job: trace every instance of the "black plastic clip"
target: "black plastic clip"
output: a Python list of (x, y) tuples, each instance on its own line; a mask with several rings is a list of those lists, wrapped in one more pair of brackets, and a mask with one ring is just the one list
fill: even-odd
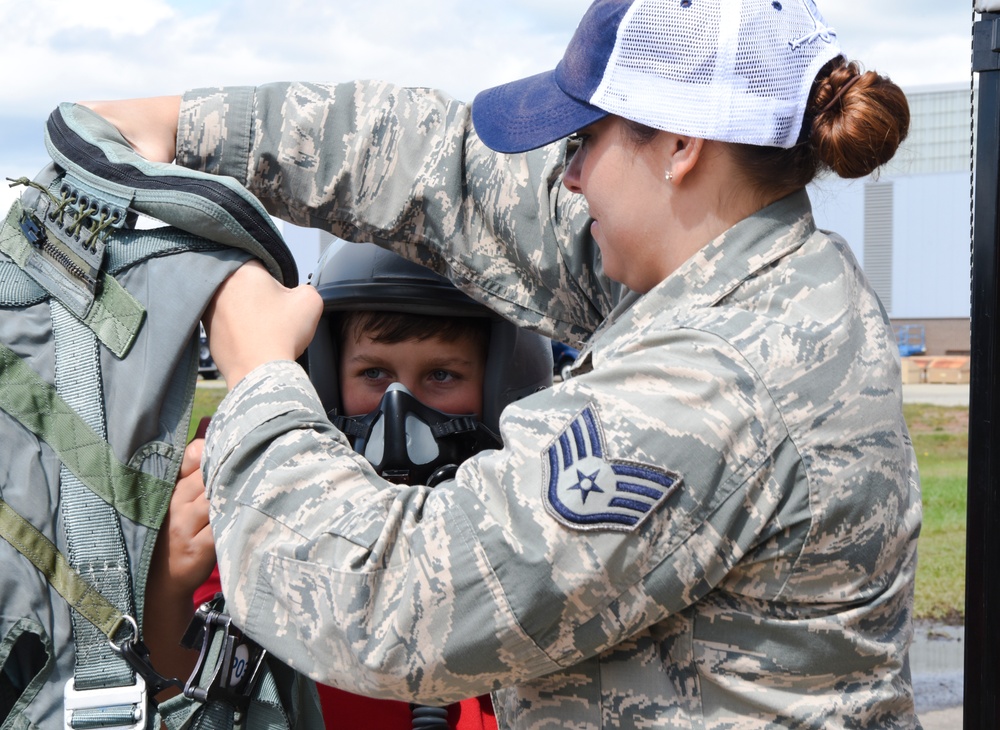
[(43, 244), (46, 238), (45, 230), (35, 217), (24, 211), (20, 221), (20, 227), (23, 234), (32, 246), (39, 247)]
[[(217, 594), (214, 598), (199, 607), (180, 644), (187, 648), (201, 650), (196, 666), (184, 688), (184, 694), (188, 697), (202, 702), (217, 701), (227, 702), (241, 712), (246, 710), (266, 655), (266, 651), (234, 625), (230, 616), (221, 611), (224, 604), (222, 594)], [(219, 639), (221, 631), (221, 648), (212, 667), (206, 667), (211, 648)]]
[(183, 683), (178, 679), (165, 677), (155, 670), (149, 658), (149, 649), (138, 637), (138, 628), (134, 619), (128, 615), (123, 618), (133, 627), (133, 634), (130, 640), (126, 640), (119, 644), (109, 641), (112, 650), (124, 659), (135, 672), (145, 680), (147, 696), (152, 699), (167, 687), (174, 687), (183, 688)]

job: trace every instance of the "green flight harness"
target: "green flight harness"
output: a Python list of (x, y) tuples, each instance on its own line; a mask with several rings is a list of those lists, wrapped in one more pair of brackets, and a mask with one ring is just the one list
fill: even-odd
[[(281, 283), (296, 284), (295, 264), (276, 227), (259, 202), (234, 180), (142, 160), (112, 126), (84, 107), (64, 103), (51, 114), (44, 132), (52, 163), (33, 179), (14, 180), (25, 188), (0, 225), (0, 550), (0, 730), (145, 730), (149, 728), (292, 728), (323, 727), (314, 685), (269, 655), (231, 623), (220, 596), (200, 608), (184, 642), (200, 655), (195, 675), (185, 681), (161, 676), (142, 639), (158, 629), (144, 624), (142, 613), (151, 554), (170, 499), (185, 446), (197, 379), (199, 319), (219, 284), (250, 257), (258, 258)], [(158, 705), (153, 696), (171, 684), (184, 692)]]

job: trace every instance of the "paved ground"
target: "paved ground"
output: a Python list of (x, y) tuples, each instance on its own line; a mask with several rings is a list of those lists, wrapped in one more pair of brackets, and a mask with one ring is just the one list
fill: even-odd
[(925, 730), (961, 730), (964, 683), (964, 627), (939, 624), (919, 620), (914, 626), (914, 639), (910, 651), (910, 659), (916, 708)]
[(962, 730), (963, 724), (963, 708), (959, 706), (951, 708), (921, 713), (919, 717), (924, 730)]
[(949, 406), (969, 406), (970, 387), (968, 384), (903, 384), (903, 391), (904, 402)]

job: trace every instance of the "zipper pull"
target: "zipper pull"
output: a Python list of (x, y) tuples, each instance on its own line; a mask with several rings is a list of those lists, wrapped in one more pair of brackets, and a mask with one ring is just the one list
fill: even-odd
[(46, 238), (44, 229), (33, 216), (25, 212), (20, 223), (20, 227), (23, 234), (32, 246), (39, 247), (42, 245), (42, 241)]

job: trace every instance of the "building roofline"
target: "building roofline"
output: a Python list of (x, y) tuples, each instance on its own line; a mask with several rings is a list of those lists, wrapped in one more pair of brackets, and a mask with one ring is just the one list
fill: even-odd
[(908, 95), (915, 94), (952, 92), (959, 91), (969, 91), (971, 83), (967, 80), (963, 82), (954, 82), (933, 84), (915, 85), (902, 86), (904, 93)]

